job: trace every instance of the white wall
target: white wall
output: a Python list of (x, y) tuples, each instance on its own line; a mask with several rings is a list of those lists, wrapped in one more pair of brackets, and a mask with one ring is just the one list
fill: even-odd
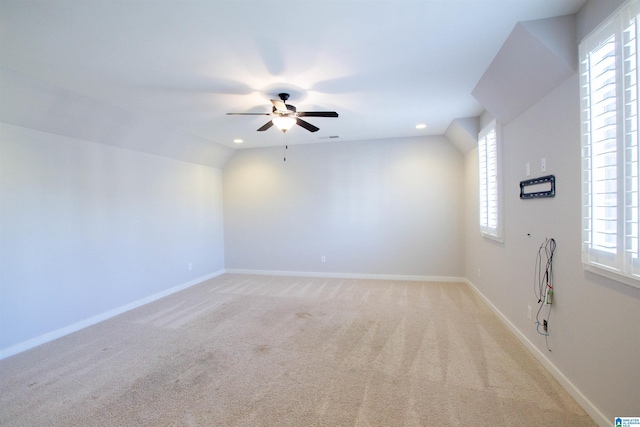
[[(358, 142), (289, 146), (287, 161), (283, 162), (283, 148), (250, 149), (237, 151), (224, 169), (225, 257), (227, 269), (313, 272), (382, 275), (461, 277), (463, 272), (463, 156), (445, 137), (432, 137)], [(326, 263), (320, 261), (324, 254)]]
[(22, 349), (21, 345), (83, 321), (224, 269), (222, 214), (222, 172), (218, 169), (0, 123), (0, 354)]
[[(584, 272), (581, 264), (579, 90), (577, 75), (569, 79), (524, 113), (504, 127), (505, 243), (497, 244), (482, 238), (478, 227), (477, 182), (477, 149), (466, 155), (465, 162), (467, 205), (466, 228), (466, 276), (493, 305), (499, 310), (552, 371), (566, 379), (565, 386), (585, 397), (581, 402), (591, 408), (591, 415), (599, 422), (628, 414), (637, 414), (640, 409), (640, 392), (637, 385), (640, 378), (640, 290)], [(538, 307), (533, 289), (534, 267), (538, 248), (546, 237), (556, 239), (557, 247), (553, 265), (555, 298), (549, 329), (550, 353), (546, 347), (544, 337), (536, 332), (535, 324), (527, 318), (527, 306)], [(524, 165), (531, 162), (532, 177), (554, 173), (557, 180), (557, 194), (555, 198), (531, 200), (519, 200), (519, 181), (526, 179)], [(540, 159), (547, 158), (547, 173), (540, 172)]]

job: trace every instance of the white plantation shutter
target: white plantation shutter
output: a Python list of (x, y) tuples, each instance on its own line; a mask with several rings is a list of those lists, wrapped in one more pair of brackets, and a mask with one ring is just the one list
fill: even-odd
[(501, 215), (500, 172), (500, 159), (498, 134), (495, 119), (480, 132), (478, 140), (479, 170), (480, 216), (480, 228), (482, 233), (490, 237), (498, 239), (502, 239)]
[(638, 65), (638, 20), (640, 8), (637, 0), (628, 2), (598, 29), (580, 44), (581, 80), (583, 203), (583, 262), (587, 269), (612, 277), (640, 287), (639, 239), (638, 202)]

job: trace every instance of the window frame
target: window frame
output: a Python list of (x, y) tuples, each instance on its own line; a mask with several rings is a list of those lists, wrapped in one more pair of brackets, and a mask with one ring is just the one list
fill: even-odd
[[(503, 224), (503, 215), (502, 154), (502, 141), (501, 128), (494, 118), (478, 133), (478, 165), (479, 181), (478, 185), (479, 199), (479, 214), (478, 219), (481, 233), (483, 237), (504, 243)], [(491, 184), (495, 185), (494, 203), (492, 206), (489, 187)], [(496, 158), (495, 159), (495, 173), (491, 173), (490, 162), (491, 153)], [(493, 143), (486, 147), (492, 133), (494, 134)], [(484, 205), (486, 205), (486, 217), (485, 219), (483, 211)], [(491, 222), (495, 221), (495, 227)], [(486, 179), (486, 188), (484, 188)], [(489, 213), (493, 210), (493, 214)]]
[[(582, 263), (585, 270), (635, 287), (640, 289), (640, 268), (638, 222), (638, 159), (638, 146), (640, 118), (640, 3), (636, 0), (630, 0), (619, 8), (599, 26), (581, 41), (579, 49), (580, 83), (581, 162), (582, 208), (581, 212), (582, 232)], [(597, 82), (610, 68), (599, 74), (602, 68), (591, 61), (600, 51), (612, 43), (614, 56), (613, 82), (609, 79), (604, 79), (605, 83)], [(609, 90), (610, 98), (615, 98), (615, 114), (598, 112), (598, 91), (609, 85), (615, 85), (615, 90)], [(615, 134), (615, 152), (612, 147), (608, 136), (597, 137), (597, 131), (603, 132), (605, 128), (609, 129), (609, 136)], [(607, 241), (606, 234), (615, 238), (615, 243)], [(612, 119), (604, 119), (605, 114), (616, 116)], [(603, 160), (608, 153), (610, 160)], [(591, 86), (595, 82), (600, 84), (595, 87)]]

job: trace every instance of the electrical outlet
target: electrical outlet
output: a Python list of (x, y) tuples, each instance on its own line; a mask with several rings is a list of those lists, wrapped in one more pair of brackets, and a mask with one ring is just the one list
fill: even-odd
[(192, 270), (192, 263), (188, 263), (188, 270)]
[(526, 171), (525, 170), (526, 174), (527, 177), (531, 175), (531, 165), (528, 161), (526, 164), (526, 169), (525, 167)]
[(326, 262), (326, 258), (325, 256), (321, 256), (321, 262), (324, 263)]
[(547, 319), (543, 320), (543, 329), (546, 333), (547, 332), (548, 326), (547, 320), (545, 320)]
[(547, 168), (547, 159), (543, 157), (541, 160), (541, 172), (546, 172)]
[(477, 274), (478, 278), (481, 278), (481, 270), (479, 267), (477, 270)]
[(527, 316), (529, 320), (532, 320), (532, 308), (533, 307), (529, 306), (527, 308)]

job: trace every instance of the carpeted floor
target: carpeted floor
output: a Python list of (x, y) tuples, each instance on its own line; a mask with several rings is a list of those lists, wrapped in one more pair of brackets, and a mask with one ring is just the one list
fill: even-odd
[(231, 275), (227, 274), (0, 362), (0, 426), (448, 426), (583, 426), (596, 425), (569, 395), (465, 284)]

